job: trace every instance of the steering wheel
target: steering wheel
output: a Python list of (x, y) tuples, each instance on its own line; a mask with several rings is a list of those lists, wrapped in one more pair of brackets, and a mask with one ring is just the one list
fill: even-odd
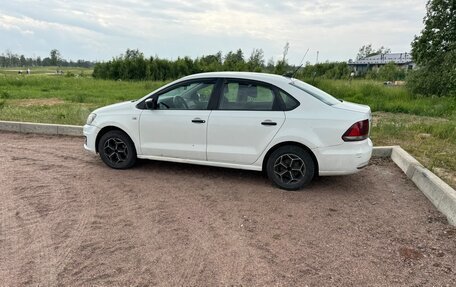
[(183, 108), (188, 109), (188, 106), (184, 99), (180, 96), (176, 96), (173, 98), (173, 102), (175, 106), (179, 108)]

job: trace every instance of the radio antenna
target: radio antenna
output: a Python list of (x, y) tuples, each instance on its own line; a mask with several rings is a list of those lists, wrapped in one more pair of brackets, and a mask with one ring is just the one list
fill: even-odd
[(308, 53), (310, 48), (308, 48), (301, 61), (299, 66), (298, 67), (294, 72), (290, 74), (291, 73), (287, 73), (283, 76), (286, 76), (292, 78), (294, 77), (297, 72), (301, 69), (304, 63), (303, 63), (305, 58)]

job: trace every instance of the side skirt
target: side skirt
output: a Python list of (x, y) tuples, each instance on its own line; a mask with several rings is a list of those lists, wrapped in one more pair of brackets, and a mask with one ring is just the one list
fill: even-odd
[(176, 162), (180, 163), (193, 164), (209, 166), (213, 166), (226, 168), (241, 169), (246, 170), (261, 171), (262, 167), (261, 166), (249, 165), (243, 165), (231, 163), (224, 163), (207, 161), (176, 158), (168, 157), (153, 156), (137, 155), (137, 157), (141, 159), (145, 159), (161, 161)]

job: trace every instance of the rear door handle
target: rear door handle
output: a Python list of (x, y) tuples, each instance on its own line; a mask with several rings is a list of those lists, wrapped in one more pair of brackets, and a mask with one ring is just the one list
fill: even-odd
[(199, 118), (196, 118), (191, 121), (194, 123), (205, 123), (206, 121)]
[(274, 126), (278, 124), (275, 122), (269, 121), (271, 120), (268, 120), (264, 121), (260, 124), (267, 126)]

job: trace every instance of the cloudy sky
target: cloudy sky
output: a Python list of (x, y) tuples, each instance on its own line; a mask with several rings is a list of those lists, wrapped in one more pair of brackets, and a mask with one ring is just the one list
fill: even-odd
[(315, 62), (319, 50), (319, 61), (345, 61), (356, 56), (357, 51), (363, 44), (372, 43), (374, 47), (385, 46), (396, 52), (409, 51), (413, 36), (419, 33), (423, 27), (422, 20), (425, 14), (425, 0), (307, 0), (303, 1), (293, 0), (192, 0), (157, 0), (151, 1), (127, 0), (94, 1), (84, 0), (0, 0), (0, 53), (7, 50), (28, 56), (48, 56), (51, 49), (57, 48), (65, 59), (107, 60), (122, 53), (128, 48), (139, 49), (147, 56), (157, 55), (166, 58), (174, 59), (181, 55), (194, 57), (241, 48), (247, 56), (256, 47), (264, 50), (266, 60), (272, 57), (276, 60), (281, 56), (286, 41), (290, 43), (288, 58), (291, 63), (296, 64), (300, 62), (306, 50), (310, 49), (305, 61)]

